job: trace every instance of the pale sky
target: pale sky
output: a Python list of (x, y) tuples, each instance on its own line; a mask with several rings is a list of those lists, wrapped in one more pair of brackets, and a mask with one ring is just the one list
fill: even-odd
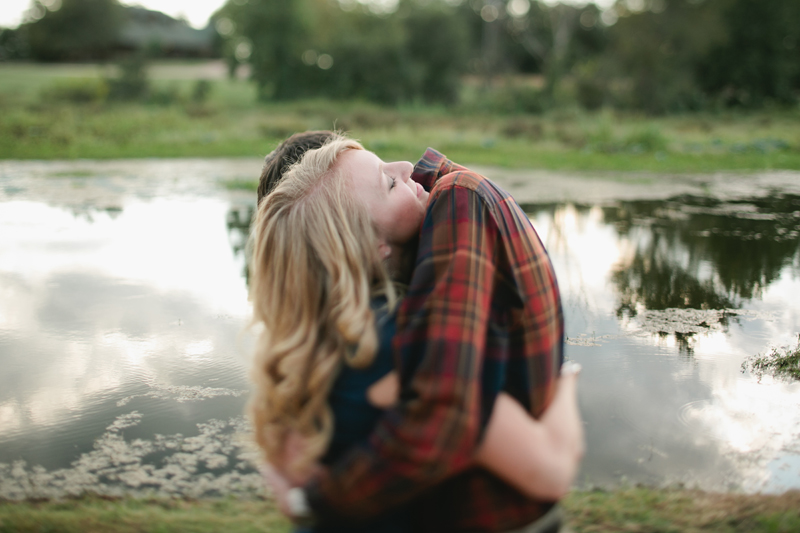
[[(150, 9), (160, 11), (177, 18), (182, 16), (186, 18), (193, 27), (200, 28), (205, 27), (210, 15), (225, 3), (225, 0), (138, 0), (122, 3), (130, 5), (140, 5)], [(19, 25), (23, 20), (25, 11), (31, 6), (31, 0), (0, 0), (0, 27), (13, 28)], [(563, 0), (564, 3), (580, 5), (589, 3), (589, 0)], [(595, 3), (603, 7), (613, 4), (614, 0), (595, 0)], [(556, 3), (560, 0), (544, 0), (549, 4)]]

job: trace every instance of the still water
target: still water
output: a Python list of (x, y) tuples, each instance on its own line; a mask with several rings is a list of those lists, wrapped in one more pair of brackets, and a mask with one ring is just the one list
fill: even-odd
[[(225, 189), (221, 181), (257, 175), (258, 165), (251, 161), (218, 163), (179, 160), (141, 163), (4, 163), (0, 174), (0, 498), (51, 496), (83, 492), (204, 495), (253, 493), (261, 488), (242, 441), (250, 343), (244, 248), (254, 194)], [(567, 357), (583, 364), (579, 401), (586, 425), (587, 453), (578, 481), (579, 486), (683, 483), (708, 489), (776, 492), (800, 487), (800, 385), (741, 372), (742, 360), (774, 346), (794, 344), (800, 329), (800, 196), (773, 192), (765, 196), (712, 198), (685, 195), (665, 200), (531, 204), (526, 207), (555, 264), (566, 314)]]

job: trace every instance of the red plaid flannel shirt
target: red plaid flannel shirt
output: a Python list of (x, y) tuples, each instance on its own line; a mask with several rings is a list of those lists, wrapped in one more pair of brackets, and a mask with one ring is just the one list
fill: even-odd
[(399, 309), (394, 346), (401, 371), (401, 401), (397, 407), (386, 412), (367, 444), (356, 448), (332, 468), (324, 470), (305, 486), (310, 505), (323, 523), (366, 519), (416, 497), (411, 507), (422, 531), (504, 531), (532, 522), (550, 508), (551, 503), (530, 500), (483, 469), (471, 467), (471, 461), (498, 392), (507, 391), (538, 417), (551, 401), (562, 359), (564, 321), (554, 272), (544, 247), (526, 215), (509, 195), (486, 178), (454, 163), (430, 148), (414, 169), (413, 178), (431, 192), (421, 232), (418, 254), (409, 289)]

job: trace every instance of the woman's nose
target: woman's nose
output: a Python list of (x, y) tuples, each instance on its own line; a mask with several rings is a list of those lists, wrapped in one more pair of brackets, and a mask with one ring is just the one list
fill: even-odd
[(399, 161), (392, 164), (396, 165), (396, 170), (399, 176), (404, 182), (408, 180), (413, 172), (414, 165), (407, 161)]

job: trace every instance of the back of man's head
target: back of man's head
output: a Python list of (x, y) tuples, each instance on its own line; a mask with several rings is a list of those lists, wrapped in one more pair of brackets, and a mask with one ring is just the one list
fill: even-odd
[(309, 131), (295, 134), (285, 140), (265, 158), (265, 163), (260, 177), (258, 189), (258, 203), (274, 189), (290, 166), (301, 159), (306, 151), (320, 147), (335, 134), (330, 131)]

